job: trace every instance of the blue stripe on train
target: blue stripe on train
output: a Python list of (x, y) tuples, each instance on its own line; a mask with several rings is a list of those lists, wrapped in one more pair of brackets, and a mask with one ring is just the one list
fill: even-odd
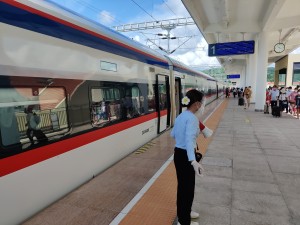
[(60, 23), (38, 15), (32, 13), (20, 8), (7, 4), (3, 2), (0, 2), (0, 22), (1, 22), (29, 30), (43, 34), (61, 39), (72, 42), (89, 47), (107, 52), (142, 62), (152, 65), (156, 65), (168, 69), (168, 63), (150, 57), (146, 55), (127, 48), (108, 41), (68, 26)]

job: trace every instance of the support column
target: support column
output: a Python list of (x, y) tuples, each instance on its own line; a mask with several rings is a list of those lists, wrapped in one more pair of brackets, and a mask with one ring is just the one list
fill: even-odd
[(258, 43), (257, 42), (258, 46), (257, 67), (256, 88), (255, 107), (255, 111), (263, 111), (265, 103), (266, 88), (267, 78), (268, 55), (268, 50), (267, 46), (268, 34), (267, 32), (262, 32), (259, 34)]
[(248, 78), (247, 86), (251, 86), (252, 92), (251, 103), (255, 103), (256, 101), (256, 88), (257, 70), (257, 50), (258, 52), (257, 43), (255, 46), (255, 54), (249, 55), (249, 61), (248, 59), (249, 64), (249, 68), (248, 73), (249, 73)]

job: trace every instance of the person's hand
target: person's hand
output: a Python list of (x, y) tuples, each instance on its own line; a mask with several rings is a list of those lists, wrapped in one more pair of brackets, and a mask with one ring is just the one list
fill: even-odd
[(195, 171), (196, 175), (200, 176), (201, 177), (203, 176), (203, 172), (204, 170), (201, 164), (199, 163), (195, 160), (194, 159), (191, 163), (191, 164), (193, 167)]
[(205, 138), (207, 138), (211, 136), (212, 136), (213, 132), (212, 130), (207, 127), (205, 127), (202, 131), (203, 134)]

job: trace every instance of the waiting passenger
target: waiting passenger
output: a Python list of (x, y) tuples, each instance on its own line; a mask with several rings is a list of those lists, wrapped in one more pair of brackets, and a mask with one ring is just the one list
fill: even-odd
[(279, 100), (279, 104), (281, 111), (284, 111), (285, 108), (286, 112), (287, 114), (288, 112), (288, 100), (286, 94), (285, 88), (283, 86), (280, 90)]
[(296, 88), (294, 88), (294, 90), (289, 96), (289, 100), (290, 104), (291, 112), (292, 115), (296, 116), (296, 112), (295, 101), (296, 95), (297, 97), (298, 89)]
[(277, 106), (277, 104), (278, 98), (280, 93), (276, 85), (275, 84), (270, 92), (271, 100), (271, 107), (276, 106)]
[(244, 93), (244, 99), (245, 97), (244, 105), (244, 109), (248, 108), (250, 107), (250, 103), (252, 95), (252, 93), (251, 86), (247, 87), (246, 86)]
[(297, 93), (297, 96), (295, 98), (295, 106), (297, 113), (297, 119), (299, 119), (300, 109), (300, 88)]

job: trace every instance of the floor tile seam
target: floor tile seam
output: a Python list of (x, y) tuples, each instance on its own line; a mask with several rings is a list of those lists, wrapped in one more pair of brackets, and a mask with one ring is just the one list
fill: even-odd
[(267, 156), (272, 156), (279, 157), (283, 158), (281, 157), (288, 158), (300, 158), (300, 156), (292, 156), (286, 155), (274, 154), (266, 153)]
[(294, 174), (281, 172), (274, 172), (275, 174), (284, 175), (291, 175), (295, 176), (295, 175), (300, 177), (300, 174)]
[(213, 207), (219, 207), (226, 208), (230, 210), (231, 207), (227, 206), (229, 205), (216, 204), (205, 202), (198, 201), (193, 203), (201, 205), (207, 205)]
[(271, 182), (263, 181), (251, 180), (247, 179), (235, 178), (233, 176), (232, 180), (235, 181), (242, 181), (256, 183), (270, 184), (279, 185), (275, 182)]
[(277, 196), (282, 196), (281, 193), (275, 194), (277, 193), (269, 193), (256, 191), (242, 190), (234, 188), (232, 189), (234, 193), (234, 191), (244, 192), (256, 194), (262, 195)]
[(244, 209), (240, 209), (238, 208), (232, 207), (233, 210), (237, 210), (250, 213), (254, 215), (258, 214), (259, 215), (263, 215), (270, 216), (274, 215), (272, 216), (281, 217), (286, 216), (288, 218), (292, 218), (292, 216), (290, 214), (286, 215), (279, 215), (275, 213), (270, 213), (262, 212), (264, 213), (260, 212), (254, 211)]
[(206, 205), (208, 205), (214, 207), (221, 207), (228, 208), (228, 209), (232, 208), (230, 204), (216, 204), (208, 202), (202, 200), (201, 202), (201, 200), (199, 201), (194, 200), (193, 204)]

